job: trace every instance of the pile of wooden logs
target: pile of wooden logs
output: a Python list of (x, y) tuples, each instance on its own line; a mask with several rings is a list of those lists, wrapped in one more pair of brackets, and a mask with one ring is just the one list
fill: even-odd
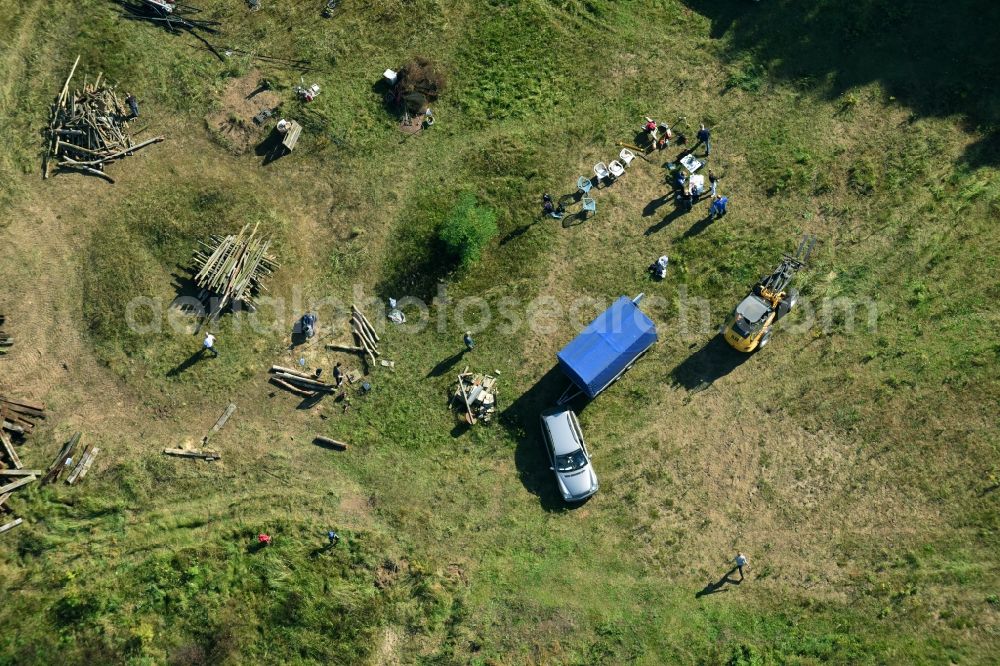
[(483, 373), (472, 373), (467, 367), (458, 375), (457, 388), (449, 404), (457, 402), (460, 407), (464, 407), (464, 419), (470, 426), (480, 421), (489, 424), (497, 408), (496, 396), (497, 392), (497, 376)]
[(350, 323), (352, 332), (357, 345), (330, 343), (325, 346), (330, 350), (357, 353), (370, 360), (372, 366), (376, 365), (376, 357), (381, 355), (379, 348), (380, 339), (374, 328), (368, 319), (353, 303), (351, 307), (352, 314)]
[(99, 176), (113, 183), (113, 179), (104, 172), (105, 165), (128, 156), (149, 145), (162, 141), (163, 137), (156, 137), (134, 144), (128, 130), (132, 112), (119, 97), (114, 88), (101, 84), (101, 73), (92, 84), (85, 82), (82, 88), (71, 93), (69, 87), (79, 61), (79, 55), (62, 89), (51, 108), (50, 121), (47, 130), (48, 146), (44, 160), (43, 177), (48, 178), (53, 162), (59, 168), (72, 169)]
[[(5, 354), (14, 341), (9, 335), (0, 328), (0, 355)], [(4, 314), (0, 314), (0, 327), (2, 327), (5, 323), (6, 318)]]
[(223, 309), (236, 301), (240, 301), (252, 309), (254, 297), (266, 289), (262, 281), (277, 269), (278, 265), (269, 253), (270, 240), (257, 236), (257, 224), (252, 229), (246, 224), (237, 235), (212, 236), (209, 243), (199, 241), (205, 251), (195, 250), (194, 263), (197, 270), (194, 280), (204, 291), (218, 296), (218, 301), (210, 312), (209, 319), (216, 317)]
[(26, 400), (16, 399), (0, 396), (0, 421), (2, 425), (0, 432), (6, 431), (10, 436), (21, 437), (31, 434), (37, 420), (45, 418), (45, 409), (44, 404), (31, 402)]
[(337, 386), (321, 381), (317, 375), (305, 373), (289, 368), (276, 365), (272, 365), (270, 369), (271, 375), (268, 380), (273, 384), (296, 395), (308, 398), (314, 398), (324, 394), (336, 392)]

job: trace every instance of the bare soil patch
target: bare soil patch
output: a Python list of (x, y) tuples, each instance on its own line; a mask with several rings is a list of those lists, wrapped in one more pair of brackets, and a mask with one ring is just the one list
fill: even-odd
[(273, 109), (280, 104), (280, 96), (272, 90), (265, 89), (264, 80), (259, 70), (252, 70), (245, 76), (231, 80), (219, 100), (219, 107), (206, 117), (209, 128), (220, 137), (230, 150), (237, 154), (244, 154), (248, 152), (261, 141), (264, 135), (264, 128), (268, 123), (257, 125), (252, 118), (265, 109)]

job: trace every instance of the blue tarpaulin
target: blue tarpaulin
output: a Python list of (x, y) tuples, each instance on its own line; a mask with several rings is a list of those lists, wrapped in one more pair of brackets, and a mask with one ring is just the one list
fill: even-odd
[(574, 383), (592, 399), (611, 383), (646, 350), (657, 340), (656, 326), (629, 298), (622, 296), (558, 353), (559, 365)]

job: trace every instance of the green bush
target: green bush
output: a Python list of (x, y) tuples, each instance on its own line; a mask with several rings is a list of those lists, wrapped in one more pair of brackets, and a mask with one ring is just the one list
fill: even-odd
[(473, 194), (464, 194), (459, 200), (439, 229), (438, 236), (447, 249), (464, 268), (475, 263), (480, 257), (484, 246), (497, 234), (496, 213), (489, 207), (480, 205)]

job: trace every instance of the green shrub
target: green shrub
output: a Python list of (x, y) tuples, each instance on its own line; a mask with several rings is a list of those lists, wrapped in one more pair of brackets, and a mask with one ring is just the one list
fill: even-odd
[(480, 258), (483, 248), (497, 233), (496, 214), (491, 208), (480, 205), (473, 194), (466, 194), (461, 196), (458, 202), (439, 229), (438, 236), (447, 249), (464, 268), (473, 264)]

